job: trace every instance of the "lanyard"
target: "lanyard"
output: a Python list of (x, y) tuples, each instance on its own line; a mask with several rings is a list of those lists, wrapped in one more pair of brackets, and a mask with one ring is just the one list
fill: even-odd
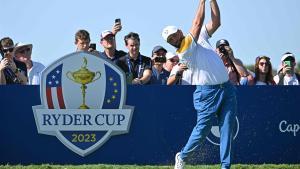
[[(132, 67), (129, 56), (129, 53), (126, 57), (128, 67), (130, 75), (131, 74), (132, 74), (134, 70), (133, 71), (134, 67)], [(140, 76), (142, 69), (142, 58), (140, 54), (139, 55), (139, 64), (138, 75), (137, 73), (138, 78), (142, 77)]]

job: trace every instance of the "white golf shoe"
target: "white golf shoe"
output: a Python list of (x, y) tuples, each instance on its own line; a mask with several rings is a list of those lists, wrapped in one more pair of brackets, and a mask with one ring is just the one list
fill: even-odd
[(180, 154), (179, 152), (178, 152), (175, 157), (175, 164), (174, 169), (184, 169), (184, 165), (185, 165), (184, 161), (181, 159)]

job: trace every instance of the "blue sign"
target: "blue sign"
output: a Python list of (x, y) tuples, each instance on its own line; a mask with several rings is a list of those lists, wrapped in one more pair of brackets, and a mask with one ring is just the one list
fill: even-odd
[[(0, 164), (41, 164), (45, 163), (60, 164), (93, 164), (97, 163), (116, 164), (154, 164), (167, 165), (174, 164), (174, 156), (185, 144), (196, 122), (196, 113), (193, 107), (192, 96), (195, 86), (129, 86), (127, 88), (127, 95), (124, 105), (134, 105), (134, 113), (128, 133), (112, 137), (94, 151), (84, 157), (63, 144), (56, 137), (52, 137), (40, 132), (32, 111), (32, 106), (44, 104), (40, 97), (43, 93), (39, 86), (0, 86), (1, 96), (0, 101), (1, 107), (0, 130)], [(283, 163), (299, 164), (300, 158), (300, 116), (298, 106), (300, 98), (300, 88), (296, 86), (242, 86), (237, 89), (238, 109), (236, 121), (238, 125), (236, 129), (233, 147), (233, 163), (251, 164), (272, 163), (276, 164)], [(189, 159), (189, 163), (196, 164), (219, 164), (218, 128), (214, 126), (202, 147)], [(70, 83), (72, 92), (78, 95), (78, 101), (73, 104), (76, 112), (82, 103), (82, 94), (80, 86), (69, 79), (64, 78), (63, 83)], [(87, 85), (86, 94), (86, 105), (92, 109), (96, 103), (87, 97), (94, 97), (90, 92), (99, 80)], [(79, 71), (83, 63), (82, 56), (72, 68), (65, 69), (64, 73)], [(105, 73), (104, 68), (92, 67), (88, 57), (87, 69), (93, 72), (101, 71), (101, 79)], [(71, 138), (61, 131), (70, 143), (83, 150), (83, 146)], [(55, 124), (55, 119), (46, 119), (45, 124)], [(122, 121), (122, 117), (115, 116), (116, 121)], [(83, 140), (82, 136), (77, 135), (77, 140)], [(87, 148), (89, 148), (88, 142), (83, 141)], [(66, 100), (65, 105), (67, 109), (69, 104)], [(62, 114), (63, 109), (56, 109)], [(49, 69), (49, 73), (56, 69)], [(63, 93), (64, 99), (68, 95)], [(58, 126), (51, 126), (53, 130)], [(72, 129), (71, 133), (78, 132)], [(77, 122), (73, 121), (73, 126)], [(91, 119), (95, 118), (94, 114)]]
[(40, 89), (41, 95), (41, 105), (33, 106), (33, 110), (38, 133), (57, 137), (63, 144), (76, 153), (82, 156), (86, 156), (102, 146), (105, 142), (109, 140), (111, 136), (128, 133), (132, 117), (133, 108), (125, 105), (126, 88), (125, 75), (118, 67), (104, 59), (88, 53), (82, 52), (73, 53), (61, 58), (46, 68), (42, 73)]

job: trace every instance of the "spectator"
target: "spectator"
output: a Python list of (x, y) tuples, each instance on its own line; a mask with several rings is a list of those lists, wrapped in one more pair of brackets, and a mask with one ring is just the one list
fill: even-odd
[(77, 31), (75, 35), (75, 39), (76, 51), (88, 51), (89, 49), (90, 40), (90, 36), (88, 32), (89, 31), (84, 30), (81, 30)]
[(145, 84), (149, 84), (152, 73), (151, 68), (151, 59), (148, 57), (141, 55), (139, 49), (140, 51), (140, 39), (138, 34), (136, 33), (130, 32), (129, 34), (124, 37), (125, 45), (126, 46), (128, 50), (128, 54), (120, 58), (116, 61), (116, 64), (125, 72), (128, 84), (137, 84), (141, 85)]
[(216, 51), (222, 60), (224, 64), (227, 69), (229, 77), (231, 83), (235, 85), (249, 85), (253, 84), (253, 77), (247, 70), (244, 66), (241, 60), (234, 57), (234, 54), (232, 49), (228, 41), (224, 39), (220, 39), (222, 40), (217, 41), (216, 46)]
[(104, 50), (104, 51), (100, 53), (100, 57), (101, 56), (110, 60), (115, 63), (119, 58), (126, 55), (126, 52), (125, 52), (121, 50), (116, 50), (116, 42), (115, 37), (117, 33), (117, 32), (121, 30), (120, 25), (115, 25), (113, 29), (114, 31), (115, 29), (115, 33), (114, 33), (111, 31), (107, 30), (102, 32), (101, 35), (101, 39), (100, 44), (103, 46)]
[(272, 70), (272, 65), (270, 61), (270, 58), (266, 56), (260, 56), (256, 58), (254, 69), (255, 69), (254, 85), (275, 85), (275, 83), (273, 79)]
[(200, 0), (192, 26), (190, 29), (190, 33), (186, 36), (183, 35), (182, 31), (174, 26), (167, 26), (162, 33), (163, 38), (170, 44), (176, 48), (180, 59), (184, 59), (192, 73), (192, 84), (197, 86), (193, 96), (194, 96), (194, 106), (197, 111), (197, 122), (186, 144), (179, 153), (176, 154), (175, 159), (175, 169), (183, 169), (186, 161), (195, 150), (197, 150), (204, 141), (212, 126), (212, 119), (217, 116), (220, 129), (220, 149), (221, 169), (229, 169), (231, 164), (231, 149), (233, 137), (234, 117), (235, 119), (237, 101), (236, 100), (236, 89), (229, 81), (227, 70), (219, 57), (213, 49), (208, 40), (211, 35), (217, 30), (220, 25), (220, 14), (218, 5), (216, 0), (210, 0), (211, 14), (212, 20), (204, 26), (203, 24), (205, 16), (205, 0)]
[(154, 47), (152, 51), (152, 58), (155, 54), (157, 56), (161, 56), (166, 57), (167, 51), (166, 49), (159, 45), (158, 45)]
[(166, 59), (167, 59), (163, 66), (165, 70), (168, 70), (166, 71), (171, 72), (173, 68), (177, 63), (178, 65), (179, 59), (179, 57), (171, 52), (168, 52), (166, 55)]
[(167, 80), (169, 76), (170, 73), (163, 68), (163, 65), (166, 61), (166, 57), (165, 57), (167, 50), (161, 46), (155, 46), (153, 50), (152, 51), (152, 64), (153, 62), (152, 69), (152, 75), (150, 80), (150, 84), (154, 84), (165, 85), (167, 84)]
[(75, 35), (75, 39), (76, 51), (81, 51), (90, 52), (94, 54), (95, 55), (99, 56), (100, 54), (97, 50), (90, 47), (90, 35), (88, 31), (84, 30), (81, 30), (77, 31)]
[(170, 62), (176, 64), (172, 69), (169, 77), (167, 83), (169, 85), (175, 85), (173, 84), (180, 85), (191, 85), (192, 83), (191, 75), (191, 71), (190, 71), (185, 63), (178, 63), (179, 60), (178, 56), (177, 56), (170, 52), (167, 53), (167, 58), (169, 58)]
[(14, 45), (13, 41), (10, 37), (6, 37), (0, 40), (0, 47), (2, 58), (1, 62), (0, 63), (0, 84), (26, 84), (27, 82), (27, 71), (25, 63), (21, 62), (17, 60), (13, 57)]
[(281, 63), (279, 68), (278, 73), (274, 78), (274, 81), (279, 85), (299, 85), (300, 79), (300, 75), (296, 73), (295, 74), (296, 60), (294, 54), (288, 52), (284, 54), (281, 59)]
[(32, 48), (32, 44), (27, 44), (17, 43), (15, 49), (14, 48), (14, 53), (15, 59), (22, 62), (26, 64), (27, 71), (28, 83), (30, 85), (39, 85), (40, 83), (40, 79), (41, 73), (45, 68), (45, 67), (42, 63), (36, 62), (31, 60)]

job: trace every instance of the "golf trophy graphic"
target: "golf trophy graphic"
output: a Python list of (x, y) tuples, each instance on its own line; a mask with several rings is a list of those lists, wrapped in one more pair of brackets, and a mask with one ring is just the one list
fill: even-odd
[[(82, 92), (83, 102), (79, 109), (88, 109), (90, 108), (86, 105), (85, 98), (86, 94), (87, 84), (94, 82), (100, 78), (101, 76), (101, 75), (100, 71), (95, 72), (91, 72), (91, 71), (87, 69), (87, 60), (85, 56), (83, 59), (83, 64), (80, 69), (74, 72), (68, 71), (66, 74), (67, 78), (71, 80), (76, 83), (81, 84), (81, 88)], [(100, 76), (96, 77), (97, 73)]]

